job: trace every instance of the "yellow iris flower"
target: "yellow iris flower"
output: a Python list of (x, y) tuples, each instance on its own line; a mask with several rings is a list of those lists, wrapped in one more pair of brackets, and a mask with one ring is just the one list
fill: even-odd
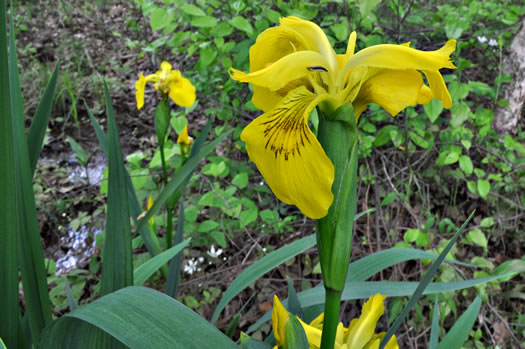
[[(331, 188), (334, 180), (333, 164), (308, 126), (308, 116), (317, 104), (328, 118), (342, 104), (353, 103), (356, 121), (369, 103), (379, 104), (393, 116), (408, 106), (428, 103), (433, 97), (441, 100), (445, 109), (452, 105), (450, 94), (438, 69), (445, 68), (455, 68), (449, 57), (456, 47), (456, 40), (449, 40), (440, 50), (425, 52), (410, 48), (409, 44), (399, 45), (386, 44), (369, 47), (354, 54), (357, 33), (351, 33), (345, 54), (336, 54), (321, 28), (314, 23), (295, 17), (287, 17), (280, 20), (280, 26), (270, 28), (261, 33), (250, 50), (250, 74), (232, 68), (229, 73), (234, 80), (253, 84), (254, 91), (252, 99), (253, 104), (265, 112), (244, 129), (240, 138), (245, 141), (249, 157), (253, 160), (276, 196), (283, 202), (296, 205), (306, 216), (317, 219), (325, 216), (333, 200)], [(421, 72), (426, 76), (429, 86), (425, 85)]]
[(171, 64), (165, 61), (161, 62), (161, 69), (154, 74), (144, 77), (143, 73), (139, 73), (139, 80), (135, 83), (137, 107), (140, 111), (144, 104), (144, 95), (145, 87), (148, 82), (154, 82), (153, 86), (156, 91), (160, 91), (169, 96), (178, 106), (188, 107), (192, 105), (196, 98), (195, 88), (188, 79), (184, 78), (179, 70), (173, 70)]
[[(384, 300), (386, 297), (380, 294), (376, 294), (368, 299), (363, 306), (362, 313), (360, 317), (351, 321), (349, 327), (345, 328), (342, 323), (338, 324), (334, 349), (377, 349), (386, 332), (376, 334), (375, 329), (378, 321), (385, 311)], [(288, 312), (281, 303), (276, 295), (274, 301), (272, 317), (272, 325), (277, 345), (274, 349), (276, 349), (284, 344), (286, 340), (285, 335), (285, 326), (289, 316)], [(299, 319), (307, 337), (310, 349), (319, 349), (321, 344), (321, 339), (324, 313), (308, 324)], [(385, 347), (387, 349), (399, 349), (395, 335), (389, 341)]]

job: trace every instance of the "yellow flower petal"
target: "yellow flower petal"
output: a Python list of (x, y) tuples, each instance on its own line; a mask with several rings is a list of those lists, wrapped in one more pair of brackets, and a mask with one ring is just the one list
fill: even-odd
[(353, 103), (356, 117), (358, 117), (366, 108), (369, 103), (375, 103), (379, 105), (387, 111), (393, 116), (397, 114), (408, 106), (413, 106), (426, 100), (420, 97), (420, 93), (424, 84), (421, 73), (415, 70), (397, 70), (385, 69), (363, 83), (356, 98)]
[(303, 37), (310, 47), (310, 50), (318, 52), (328, 60), (329, 67), (332, 71), (336, 69), (337, 65), (336, 54), (322, 29), (317, 24), (292, 16), (280, 19), (280, 26), (284, 28), (289, 28), (294, 30), (299, 33)]
[(195, 88), (188, 79), (182, 77), (178, 80), (170, 82), (169, 93), (169, 97), (178, 105), (184, 107), (188, 107), (192, 106), (196, 98), (196, 92)]
[(306, 216), (315, 219), (325, 216), (333, 200), (331, 189), (334, 178), (334, 169), (333, 165), (307, 124), (309, 115), (313, 108), (328, 95), (319, 96), (308, 91), (303, 85), (288, 94), (273, 110), (258, 117), (244, 129), (241, 135), (241, 139), (246, 142), (246, 148), (250, 159), (254, 162), (276, 196), (283, 202), (296, 205)]
[(167, 74), (172, 70), (172, 66), (169, 62), (165, 61), (163, 61), (160, 66), (161, 68), (161, 72)]
[(377, 322), (384, 312), (384, 300), (386, 297), (380, 294), (375, 295), (370, 297), (363, 307), (361, 316), (357, 319), (353, 319), (350, 324), (349, 328), (347, 345), (348, 349), (361, 349), (371, 340), (376, 328)]
[(430, 90), (432, 91), (432, 96), (437, 99), (441, 100), (444, 108), (450, 108), (452, 105), (452, 100), (449, 92), (441, 74), (437, 71), (423, 70), (424, 73), (428, 81), (430, 86)]
[(281, 303), (277, 296), (274, 294), (273, 304), (272, 321), (272, 325), (275, 338), (278, 346), (285, 344), (285, 325), (289, 318), (288, 312)]
[(147, 208), (147, 210), (150, 210), (154, 203), (152, 196), (150, 195), (148, 199)]
[(273, 109), (283, 98), (277, 91), (272, 91), (268, 88), (254, 85), (253, 90), (252, 102), (254, 106), (263, 111), (267, 112)]
[(139, 110), (143, 107), (144, 103), (144, 93), (146, 82), (143, 73), (139, 73), (139, 80), (135, 82), (136, 96), (137, 109)]
[(422, 51), (411, 48), (405, 45), (396, 45), (388, 44), (378, 45), (366, 48), (355, 54), (348, 62), (344, 69), (350, 69), (359, 65), (364, 65), (374, 67), (393, 69), (412, 69), (436, 71), (442, 68), (449, 68), (454, 69), (455, 67), (449, 56), (455, 50), (456, 44), (456, 40), (449, 40), (443, 47), (435, 51)]
[(188, 126), (186, 125), (183, 130), (179, 135), (177, 139), (177, 143), (180, 144), (184, 144), (188, 146), (192, 144), (192, 140), (190, 136), (189, 138), (188, 131)]
[(316, 52), (310, 51), (301, 51), (289, 54), (266, 68), (247, 74), (233, 68), (230, 69), (230, 75), (234, 80), (251, 83), (259, 86), (268, 88), (274, 92), (284, 87), (290, 82), (310, 74), (316, 73), (308, 69), (310, 67), (322, 67), (329, 70), (328, 62), (323, 56)]
[[(373, 335), (371, 340), (362, 348), (364, 349), (379, 349), (379, 345), (383, 338), (386, 333), (387, 332), (381, 332), (383, 333), (375, 334)], [(394, 334), (385, 346), (385, 349), (399, 349), (395, 335)]]

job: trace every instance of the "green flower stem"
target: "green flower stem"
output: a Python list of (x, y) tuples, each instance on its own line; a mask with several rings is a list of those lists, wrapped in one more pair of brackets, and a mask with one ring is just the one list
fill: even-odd
[(318, 134), (318, 138), (324, 150), (333, 163), (335, 170), (335, 176), (332, 191), (334, 195), (334, 200), (326, 216), (317, 221), (317, 241), (324, 285), (326, 292), (325, 310), (321, 349), (332, 349), (339, 320), (339, 315), (341, 295), (344, 288), (350, 257), (352, 242), (353, 221), (356, 209), (357, 182), (358, 135), (352, 105), (344, 105), (328, 116), (321, 113)]
[[(166, 239), (167, 249), (172, 248), (173, 236), (173, 214), (174, 206), (170, 201), (166, 204), (167, 210), (167, 224)], [(166, 160), (165, 162), (164, 144), (159, 145), (160, 151), (162, 168), (163, 172), (163, 182), (165, 186), (168, 184), (167, 171)]]
[(324, 316), (322, 336), (321, 341), (321, 349), (329, 348), (327, 349), (333, 349), (335, 345), (335, 341), (337, 328), (339, 322), (341, 301), (342, 292), (334, 291), (326, 289), (325, 301)]

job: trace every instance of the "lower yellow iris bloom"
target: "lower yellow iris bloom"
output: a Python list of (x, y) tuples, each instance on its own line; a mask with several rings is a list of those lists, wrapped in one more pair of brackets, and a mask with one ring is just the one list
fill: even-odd
[(165, 61), (161, 62), (161, 69), (154, 74), (151, 74), (145, 77), (141, 72), (139, 75), (139, 80), (135, 83), (137, 107), (140, 111), (144, 104), (144, 95), (145, 87), (148, 82), (154, 82), (153, 86), (155, 90), (160, 91), (171, 98), (173, 102), (180, 106), (187, 107), (191, 106), (194, 102), (196, 98), (195, 88), (188, 79), (184, 78), (179, 70), (173, 70), (171, 64)]
[[(276, 196), (283, 202), (296, 205), (306, 216), (316, 219), (325, 217), (333, 200), (331, 188), (334, 180), (334, 170), (333, 165), (309, 127), (307, 122), (311, 111), (318, 105), (328, 118), (341, 104), (352, 103), (356, 121), (369, 103), (379, 104), (393, 116), (408, 106), (427, 103), (433, 98), (440, 99), (445, 108), (450, 108), (452, 101), (439, 69), (444, 68), (455, 68), (449, 56), (455, 50), (456, 42), (450, 39), (440, 50), (425, 52), (410, 48), (409, 44), (399, 45), (386, 44), (369, 47), (354, 54), (356, 42), (356, 32), (351, 33), (345, 54), (336, 54), (321, 28), (314, 23), (295, 17), (281, 18), (279, 26), (270, 28), (261, 33), (250, 50), (250, 74), (232, 68), (229, 75), (237, 81), (251, 83), (254, 90), (252, 101), (254, 105), (265, 112), (246, 127), (241, 135), (250, 157), (255, 163)], [(422, 74), (426, 77), (429, 86), (425, 85)]]
[[(376, 325), (379, 319), (383, 314), (385, 309), (384, 304), (384, 300), (386, 297), (380, 294), (376, 294), (368, 299), (363, 306), (361, 317), (352, 320), (348, 328), (345, 328), (342, 323), (338, 325), (334, 349), (377, 349), (386, 332), (375, 334)], [(277, 344), (276, 349), (284, 344), (286, 340), (285, 335), (285, 326), (289, 316), (288, 312), (281, 303), (276, 295), (274, 301), (272, 317), (272, 323), (274, 334)], [(321, 339), (323, 324), (323, 313), (309, 324), (305, 323), (299, 319), (307, 337), (311, 349), (319, 349), (321, 344)], [(399, 349), (395, 335), (389, 341), (385, 347), (387, 349)]]

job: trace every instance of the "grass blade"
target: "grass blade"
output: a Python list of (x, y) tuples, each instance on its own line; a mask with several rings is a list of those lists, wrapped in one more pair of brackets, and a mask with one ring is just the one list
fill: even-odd
[[(177, 293), (178, 289), (178, 285), (180, 278), (180, 269), (182, 256), (183, 255), (179, 254), (170, 260), (169, 265), (169, 271), (168, 275), (166, 288), (165, 293), (171, 297), (176, 298)], [(175, 237), (174, 242), (175, 245), (179, 244), (183, 239), (184, 227), (184, 208), (183, 201), (181, 201)]]
[(247, 268), (234, 280), (225, 292), (213, 314), (211, 321), (211, 323), (215, 323), (219, 315), (226, 305), (238, 294), (256, 280), (266, 273), (287, 260), (303, 252), (316, 244), (316, 239), (315, 235), (311, 235), (296, 241), (270, 253), (262, 258), (258, 261)]
[(430, 338), (429, 343), (429, 349), (436, 349), (438, 345), (440, 327), (439, 326), (439, 315), (438, 302), (438, 298), (436, 295), (435, 299), (433, 312), (431, 330)]
[(293, 284), (292, 280), (287, 276), (288, 292), (288, 305), (287, 310), (291, 313), (298, 316), (301, 320), (305, 320), (302, 311), (302, 307)]
[(16, 206), (17, 227), (18, 231), (18, 257), (19, 261), (29, 326), (32, 343), (38, 343), (42, 329), (52, 320), (47, 283), (47, 274), (44, 266), (43, 253), (40, 237), (32, 180), (33, 174), (30, 168), (29, 157), (25, 132), (24, 115), (16, 53), (13, 21), (11, 17), (10, 24), (9, 74), (10, 92), (10, 98), (13, 138), (15, 167)]
[(90, 348), (83, 343), (89, 340), (86, 334), (75, 329), (79, 324), (80, 320), (91, 324), (104, 331), (128, 347), (136, 349), (191, 348), (219, 348), (223, 349), (238, 348), (236, 344), (212, 325), (193, 311), (167, 295), (148, 288), (134, 286), (122, 289), (99, 299), (59, 319), (46, 329), (39, 347), (43, 349), (78, 348)]
[(101, 295), (105, 295), (121, 288), (133, 285), (133, 271), (131, 233), (127, 186), (126, 185), (126, 172), (122, 158), (122, 154), (115, 116), (107, 85), (104, 80), (104, 90), (106, 101), (106, 108), (108, 127), (108, 187), (107, 210), (105, 241), (103, 260), (103, 265), (101, 285)]
[(474, 215), (475, 211), (473, 211), (456, 233), (446, 247), (432, 265), (427, 273), (414, 292), (409, 301), (401, 313), (392, 326), (385, 335), (380, 344), (379, 349), (383, 349), (393, 335), (402, 323), (404, 319), (408, 314), (432, 279), (443, 261), (467, 225)]
[(71, 312), (77, 309), (78, 307), (78, 305), (74, 296), (68, 280), (66, 275), (65, 277), (64, 275), (65, 281), (65, 288), (68, 304)]
[(480, 311), (481, 305), (481, 299), (478, 295), (467, 309), (458, 319), (453, 326), (446, 335), (442, 342), (439, 344), (438, 349), (460, 349), (467, 338)]
[(41, 98), (33, 118), (27, 137), (31, 172), (34, 173), (40, 153), (42, 148), (43, 142), (48, 124), (49, 118), (53, 104), (58, 76), (59, 66), (57, 61), (52, 75)]
[(138, 267), (134, 272), (134, 286), (140, 286), (156, 272), (161, 266), (166, 264), (172, 258), (180, 253), (189, 243), (191, 239), (188, 239), (183, 242), (178, 244), (167, 250), (150, 259), (143, 264)]
[[(3, 198), (0, 202), (0, 225), (2, 229), (2, 243), (0, 243), (0, 286), (0, 308), (3, 312), (0, 324), (0, 336), (10, 348), (18, 348), (19, 301), (18, 294), (18, 267), (16, 211), (15, 168), (13, 130), (11, 111), (9, 79), (1, 79), (0, 84), (0, 138), (0, 162), (3, 168), (0, 172), (0, 193)], [(6, 19), (6, 7), (5, 0), (0, 0), (0, 77), (8, 76), (8, 61)]]

